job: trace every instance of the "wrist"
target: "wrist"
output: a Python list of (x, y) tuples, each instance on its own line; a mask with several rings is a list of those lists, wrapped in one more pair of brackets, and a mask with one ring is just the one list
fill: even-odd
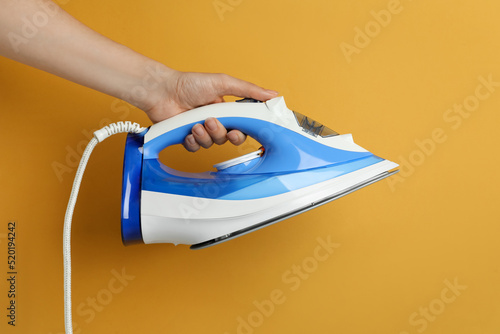
[(168, 67), (165, 65), (150, 59), (146, 59), (136, 70), (131, 81), (126, 85), (120, 95), (120, 98), (129, 103), (148, 113), (160, 101), (173, 89), (177, 71)]

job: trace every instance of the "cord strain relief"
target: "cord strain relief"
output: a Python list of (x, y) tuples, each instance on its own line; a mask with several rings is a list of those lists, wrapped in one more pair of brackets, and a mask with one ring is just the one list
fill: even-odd
[(133, 123), (129, 121), (123, 122), (119, 122), (110, 124), (106, 126), (101, 129), (94, 132), (94, 137), (100, 142), (113, 135), (119, 133), (139, 133), (145, 130), (145, 128), (140, 126), (138, 123)]

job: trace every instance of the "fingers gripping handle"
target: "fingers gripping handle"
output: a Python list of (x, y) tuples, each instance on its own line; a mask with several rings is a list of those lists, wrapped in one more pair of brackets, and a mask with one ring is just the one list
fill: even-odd
[(278, 127), (277, 122), (278, 118), (275, 113), (270, 110), (265, 103), (237, 103), (220, 103), (202, 107), (183, 113), (152, 126), (145, 137), (144, 154), (144, 159), (157, 159), (159, 152), (169, 146), (182, 143), (187, 135), (189, 135), (193, 126), (198, 123), (203, 123), (208, 117), (216, 117), (225, 128), (238, 130), (254, 138), (258, 141), (265, 147), (272, 145), (272, 140)]

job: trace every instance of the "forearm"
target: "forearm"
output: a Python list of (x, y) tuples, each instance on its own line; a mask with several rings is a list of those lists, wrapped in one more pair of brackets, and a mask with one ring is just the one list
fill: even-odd
[(75, 19), (50, 0), (0, 0), (0, 55), (51, 73), (80, 84), (127, 101), (146, 111), (157, 97), (151, 96), (156, 93), (153, 87), (158, 86), (156, 82), (169, 76), (173, 70), (97, 33)]

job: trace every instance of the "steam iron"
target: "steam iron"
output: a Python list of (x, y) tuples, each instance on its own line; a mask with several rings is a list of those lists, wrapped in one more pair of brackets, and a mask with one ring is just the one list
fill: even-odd
[[(301, 213), (338, 198), (396, 173), (398, 164), (378, 157), (354, 143), (351, 134), (340, 135), (329, 128), (299, 113), (288, 109), (283, 98), (277, 97), (264, 103), (250, 99), (204, 106), (153, 125), (149, 129), (138, 134), (129, 134), (126, 142), (124, 164), (121, 225), (123, 244), (144, 243), (167, 243), (191, 245), (192, 249), (204, 248), (245, 234)], [(161, 163), (158, 158), (160, 151), (172, 145), (181, 144), (196, 123), (202, 123), (207, 117), (216, 117), (227, 129), (237, 129), (257, 140), (263, 146), (259, 151), (217, 164), (215, 172), (189, 173), (175, 170)]]

